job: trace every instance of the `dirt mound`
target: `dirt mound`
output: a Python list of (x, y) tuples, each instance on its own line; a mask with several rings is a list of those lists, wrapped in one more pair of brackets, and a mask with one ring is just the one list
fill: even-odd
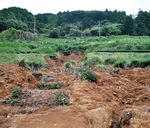
[[(0, 96), (1, 100), (5, 99), (11, 94), (10, 89), (14, 87), (20, 87), (30, 92), (31, 96), (23, 99), (20, 103), (28, 104), (30, 105), (16, 105), (12, 106), (4, 104), (0, 106), (0, 126), (4, 128), (12, 127), (21, 128), (30, 128), (28, 127), (41, 128), (43, 127), (48, 128), (116, 128), (139, 127), (146, 128), (150, 127), (150, 68), (144, 69), (138, 68), (126, 70), (118, 69), (102, 69), (94, 68), (93, 70), (97, 78), (97, 82), (89, 82), (86, 80), (81, 80), (79, 75), (74, 74), (75, 69), (67, 69), (64, 67), (64, 63), (69, 60), (75, 60), (80, 63), (83, 55), (72, 53), (68, 56), (64, 56), (62, 53), (57, 59), (49, 58), (48, 56), (45, 58), (47, 63), (53, 67), (49, 69), (44, 68), (38, 71), (34, 72), (24, 69), (23, 69), (17, 65), (0, 65)], [(69, 106), (58, 106), (54, 103), (56, 99), (54, 94), (60, 91), (64, 91), (69, 97)], [(58, 89), (49, 89), (40, 90), (36, 85), (40, 83), (49, 84), (56, 82), (57, 81), (62, 86)], [(48, 105), (53, 101), (54, 105)]]
[(2, 91), (0, 93), (0, 97), (2, 97), (7, 96), (5, 95), (3, 96), (2, 93), (6, 93), (6, 94), (9, 92), (6, 92), (12, 88), (17, 87), (19, 86), (20, 87), (30, 87), (35, 86), (38, 82), (38, 81), (34, 75), (33, 74), (35, 73), (28, 70), (22, 68), (17, 65), (0, 65), (0, 86), (1, 84), (0, 88)]

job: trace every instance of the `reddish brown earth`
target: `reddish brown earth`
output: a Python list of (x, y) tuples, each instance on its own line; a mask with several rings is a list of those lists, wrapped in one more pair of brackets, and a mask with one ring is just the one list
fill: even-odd
[[(30, 71), (26, 69), (23, 69), (17, 65), (0, 65), (0, 99), (3, 100), (11, 95), (10, 90), (15, 87), (20, 87), (32, 93), (32, 104), (25, 106), (14, 106), (6, 105), (1, 103), (0, 108), (0, 127), (3, 128), (121, 128), (150, 128), (150, 69), (148, 68), (143, 69), (139, 68), (129, 69), (127, 70), (119, 69), (119, 74), (111, 73), (111, 71), (117, 69), (102, 69), (94, 68), (93, 70), (97, 77), (97, 82), (93, 83), (86, 81), (81, 81), (79, 77), (77, 77), (70, 71), (64, 71), (64, 63), (71, 59), (80, 62), (82, 58), (82, 54), (72, 54), (68, 56), (61, 55), (57, 60), (53, 60), (48, 57), (45, 57), (46, 62), (53, 66), (49, 69), (42, 69), (38, 71)], [(58, 90), (64, 90), (69, 96), (69, 105), (61, 106), (54, 105), (48, 106), (41, 104), (37, 104), (40, 103), (55, 93), (58, 89), (46, 90), (41, 90), (37, 88), (36, 84), (43, 82), (51, 82), (57, 80), (61, 81), (62, 88)], [(35, 74), (42, 74), (42, 78), (37, 78)], [(45, 79), (46, 74), (50, 76), (50, 79)]]

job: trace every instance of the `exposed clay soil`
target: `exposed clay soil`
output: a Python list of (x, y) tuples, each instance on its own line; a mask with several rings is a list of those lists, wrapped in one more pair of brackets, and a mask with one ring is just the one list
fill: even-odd
[[(119, 74), (114, 73), (110, 72), (117, 69), (102, 69), (94, 68), (93, 70), (97, 77), (97, 82), (95, 83), (89, 82), (85, 80), (83, 81), (73, 73), (70, 71), (65, 69), (64, 63), (69, 60), (75, 60), (79, 63), (82, 59), (82, 55), (79, 53), (73, 53), (68, 56), (61, 55), (55, 60), (51, 59), (47, 56), (45, 56), (45, 61), (52, 67), (49, 69), (42, 69), (38, 71), (31, 71), (22, 68), (17, 65), (0, 65), (0, 97), (1, 101), (4, 100), (11, 95), (10, 90), (15, 87), (20, 87), (27, 91), (31, 97), (26, 99), (25, 103), (19, 106), (12, 106), (1, 103), (0, 108), (0, 127), (3, 128), (150, 128), (150, 69), (148, 68), (143, 69), (141, 68), (128, 69), (128, 70), (119, 69)], [(69, 105), (59, 106), (55, 104), (47, 105), (43, 104), (46, 102), (53, 102), (54, 95), (57, 90), (62, 90), (66, 92), (69, 96)], [(61, 81), (61, 89), (41, 90), (36, 86), (38, 83), (45, 82), (52, 82), (56, 80)], [(46, 80), (45, 76), (49, 76)]]

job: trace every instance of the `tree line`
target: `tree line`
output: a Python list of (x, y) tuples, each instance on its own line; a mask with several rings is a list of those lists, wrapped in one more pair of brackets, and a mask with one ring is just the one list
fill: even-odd
[(127, 15), (125, 11), (121, 11), (113, 10), (115, 11), (110, 11), (106, 9), (105, 11), (72, 11), (60, 12), (56, 14), (47, 13), (34, 15), (30, 12), (28, 12), (28, 10), (16, 7), (13, 7), (9, 8), (0, 10), (0, 32), (1, 32), (10, 28), (14, 28), (18, 30), (33, 32), (34, 24), (35, 17), (36, 19), (36, 33), (40, 33), (47, 34), (51, 37), (54, 38), (63, 37), (67, 37), (94, 36), (99, 36), (120, 35), (126, 35), (137, 36), (150, 35), (150, 10), (149, 12), (140, 10), (138, 11), (136, 16), (131, 15)]

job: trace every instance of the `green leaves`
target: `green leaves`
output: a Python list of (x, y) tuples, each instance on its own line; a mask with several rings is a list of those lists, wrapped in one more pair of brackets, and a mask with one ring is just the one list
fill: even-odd
[(56, 104), (59, 105), (65, 105), (69, 104), (69, 98), (67, 94), (63, 91), (58, 91), (58, 93), (57, 91), (55, 95), (57, 96), (55, 96), (56, 100)]
[(77, 64), (78, 63), (74, 60), (70, 60), (66, 62), (65, 65), (66, 68), (71, 68), (72, 66)]
[(55, 83), (47, 83), (49, 84), (43, 83), (37, 84), (37, 87), (43, 90), (46, 89), (60, 89), (61, 87), (61, 86), (58, 81), (53, 82)]
[(14, 105), (18, 103), (22, 98), (23, 94), (23, 90), (22, 92), (21, 88), (16, 88), (12, 89), (11, 93), (12, 91), (12, 96), (9, 98), (8, 99), (6, 102), (7, 104)]
[(96, 77), (92, 71), (93, 70), (87, 69), (85, 70), (81, 73), (81, 79), (84, 80), (88, 80), (90, 82), (96, 82), (97, 78)]

